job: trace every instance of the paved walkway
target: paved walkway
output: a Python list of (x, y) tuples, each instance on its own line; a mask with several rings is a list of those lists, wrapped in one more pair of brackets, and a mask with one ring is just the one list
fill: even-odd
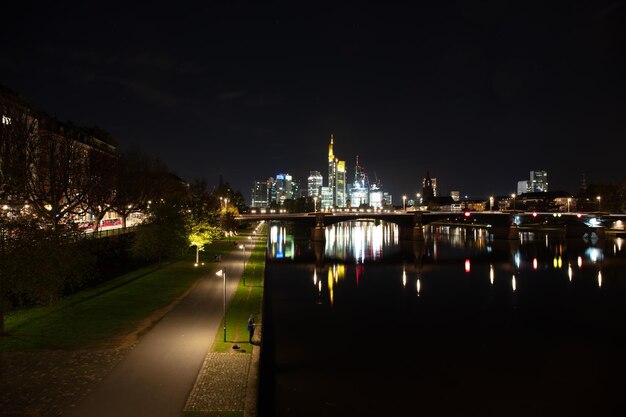
[(190, 396), (184, 409), (185, 412), (194, 412), (198, 414), (216, 415), (221, 412), (242, 412), (247, 417), (256, 416), (256, 410), (258, 395), (258, 389), (261, 324), (253, 337), (252, 352), (226, 353), (208, 353)]
[(106, 376), (125, 355), (128, 351), (128, 347), (118, 348), (69, 351), (62, 350), (30, 352), (0, 352), (0, 414), (4, 417), (59, 417), (78, 402)]
[[(210, 273), (203, 277), (184, 299), (153, 328), (140, 342), (112, 371), (93, 392), (68, 413), (69, 416), (84, 417), (134, 417), (138, 416), (165, 417), (179, 417), (193, 386), (222, 319), (223, 311), (223, 280), (215, 275), (212, 268)], [(220, 265), (227, 273), (227, 304), (232, 299), (242, 272), (242, 257), (240, 251), (234, 251), (224, 257)]]

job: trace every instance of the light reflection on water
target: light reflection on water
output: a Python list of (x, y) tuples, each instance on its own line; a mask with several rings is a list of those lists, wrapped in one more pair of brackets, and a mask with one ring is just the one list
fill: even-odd
[[(454, 227), (438, 226), (426, 231), (426, 240), (420, 248), (420, 256), (412, 259), (418, 266), (409, 264), (410, 272), (403, 263), (400, 279), (403, 288), (408, 287), (410, 274), (414, 276), (418, 296), (424, 283), (421, 277), (423, 264), (451, 263), (459, 262), (463, 271), (469, 275), (475, 275), (475, 268), (486, 273), (491, 287), (496, 283), (498, 274), (502, 274), (503, 270), (514, 271), (509, 277), (509, 291), (515, 293), (519, 288), (521, 280), (528, 279), (525, 270), (531, 270), (540, 273), (547, 270), (561, 271), (570, 283), (577, 280), (572, 265), (576, 264), (579, 270), (593, 268), (597, 287), (602, 287), (602, 263), (605, 257), (603, 246), (595, 246), (578, 242), (578, 248), (575, 254), (565, 241), (536, 233), (527, 233), (518, 241), (492, 241), (485, 229), (469, 229)], [(326, 241), (323, 247), (327, 265), (312, 267), (313, 291), (321, 295), (323, 290), (326, 299), (332, 307), (336, 300), (336, 289), (345, 279), (353, 279), (357, 288), (364, 271), (363, 264), (382, 260), (387, 256), (400, 254), (398, 226), (390, 223), (367, 221), (354, 221), (328, 226), (325, 231)], [(297, 260), (299, 256), (310, 252), (310, 242), (297, 244), (284, 225), (271, 225), (268, 244), (268, 259)], [(612, 256), (622, 255), (623, 238), (615, 238), (608, 247)], [(501, 262), (503, 252), (507, 254), (509, 267), (503, 266)], [(488, 270), (482, 268), (485, 256), (489, 257)], [(327, 279), (320, 279), (325, 274)]]
[(394, 251), (398, 244), (398, 226), (394, 224), (382, 222), (377, 223), (372, 221), (357, 221), (355, 222), (344, 222), (326, 227), (325, 234), (326, 241), (325, 248), (325, 255), (334, 259), (349, 260), (353, 260), (357, 263), (380, 260), (385, 252), (388, 250)]
[[(398, 404), (409, 409), (418, 397), (426, 411), (436, 410), (438, 393), (466, 398), (467, 409), (429, 415), (481, 415), (481, 392), (491, 391), (502, 406), (500, 415), (513, 415), (518, 404), (497, 390), (503, 385), (528, 397), (567, 381), (569, 391), (584, 385), (595, 402), (614, 381), (596, 376), (609, 374), (609, 367), (594, 361), (591, 353), (624, 351), (613, 341), (626, 332), (624, 322), (626, 287), (626, 255), (621, 239), (607, 239), (596, 244), (579, 240), (565, 240), (543, 234), (525, 235), (523, 240), (491, 240), (484, 231), (441, 227), (426, 231), (423, 244), (399, 241), (398, 226), (363, 222), (329, 226), (321, 258), (312, 256), (313, 246), (307, 239), (293, 239), (280, 225), (270, 234), (268, 272), (276, 297), (271, 300), (277, 365), (268, 367), (276, 377), (276, 415), (350, 415), (344, 411), (354, 408), (354, 415), (372, 415), (373, 409), (349, 399), (358, 396), (377, 398), (383, 405)], [(332, 414), (314, 394), (321, 390), (322, 399), (347, 390), (346, 395), (332, 397), (338, 411)], [(398, 368), (411, 375), (430, 375), (394, 382)], [(387, 334), (400, 355), (379, 355), (388, 348)], [(509, 351), (521, 365), (512, 365), (505, 360)], [(605, 366), (592, 375), (593, 385), (585, 371)], [(565, 393), (553, 401), (568, 405)], [(383, 337), (371, 337), (363, 344), (363, 337), (379, 332)], [(441, 374), (462, 382), (448, 384)], [(418, 356), (430, 359), (419, 364), (413, 359)], [(338, 349), (338, 342), (344, 348), (358, 345), (358, 349)], [(622, 358), (618, 369), (626, 369)], [(404, 390), (405, 396), (396, 395), (398, 390)], [(388, 377), (373, 377), (381, 372)]]

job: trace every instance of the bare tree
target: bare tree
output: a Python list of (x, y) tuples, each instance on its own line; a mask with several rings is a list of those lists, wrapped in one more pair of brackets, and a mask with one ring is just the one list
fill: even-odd
[(25, 198), (24, 191), (26, 176), (28, 172), (28, 145), (35, 135), (37, 127), (37, 121), (26, 113), (7, 110), (3, 117), (0, 127), (0, 201), (4, 204), (12, 202), (20, 205), (24, 203)]
[(128, 216), (132, 213), (141, 211), (146, 209), (151, 202), (151, 200), (146, 191), (146, 183), (148, 175), (148, 169), (149, 165), (148, 158), (144, 153), (137, 149), (135, 149), (122, 153), (119, 157), (116, 166), (114, 194), (111, 205), (111, 208), (122, 217), (122, 224), (125, 229)]
[(87, 147), (79, 142), (61, 135), (45, 131), (34, 136), (27, 145), (27, 156), (30, 169), (26, 177), (25, 186), (26, 196), (33, 212), (55, 231), (59, 230), (59, 225), (66, 223), (70, 214), (79, 214), (83, 213), (85, 196), (89, 185), (86, 172), (87, 160)]
[(86, 175), (87, 177), (88, 190), (85, 194), (84, 201), (86, 209), (93, 215), (93, 224), (94, 232), (98, 230), (101, 221), (110, 209), (114, 199), (115, 176), (117, 167), (116, 156), (93, 148), (88, 151)]

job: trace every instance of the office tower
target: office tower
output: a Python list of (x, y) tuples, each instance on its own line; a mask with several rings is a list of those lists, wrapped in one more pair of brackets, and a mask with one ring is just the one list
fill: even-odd
[(523, 181), (518, 181), (517, 188), (517, 195), (520, 195), (531, 191), (530, 181), (526, 180), (521, 180)]
[(268, 206), (269, 195), (268, 192), (268, 181), (266, 180), (264, 181), (254, 181), (252, 191), (252, 196), (251, 207), (256, 208), (264, 208)]
[(319, 171), (311, 171), (307, 182), (308, 186), (307, 191), (307, 195), (310, 197), (321, 197), (322, 188), (323, 184), (323, 177)]
[(291, 174), (277, 174), (275, 180), (273, 189), (274, 199), (275, 202), (282, 205), (286, 199), (293, 199), (292, 178)]
[(370, 185), (369, 201), (369, 205), (373, 208), (383, 208), (383, 192), (382, 188), (379, 183), (375, 183)]
[(353, 182), (349, 192), (351, 205), (353, 207), (358, 207), (362, 205), (369, 205), (369, 187), (370, 189), (369, 180), (367, 174), (364, 168), (359, 165), (358, 155), (356, 159), (354, 182)]
[(333, 148), (334, 144), (334, 138), (331, 133), (329, 148), (328, 161), (328, 187), (332, 196), (332, 207), (344, 207), (346, 202), (346, 176), (345, 161), (341, 161), (335, 157)]
[(530, 187), (532, 192), (548, 192), (548, 179), (547, 172), (542, 170), (535, 170), (530, 172)]
[(331, 208), (333, 208), (333, 201), (332, 190), (328, 187), (322, 187), (321, 192), (321, 206), (322, 210), (327, 210)]

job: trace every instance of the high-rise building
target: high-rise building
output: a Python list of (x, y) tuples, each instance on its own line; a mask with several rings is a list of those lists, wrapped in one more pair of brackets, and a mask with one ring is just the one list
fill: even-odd
[(527, 180), (521, 180), (523, 181), (518, 181), (517, 188), (517, 195), (519, 195), (530, 192), (531, 188), (530, 187), (530, 182)]
[(346, 203), (346, 174), (345, 161), (341, 161), (335, 157), (333, 148), (334, 144), (334, 138), (331, 133), (329, 148), (328, 161), (328, 187), (332, 196), (332, 207), (344, 207)]
[(297, 199), (303, 196), (302, 191), (300, 187), (300, 182), (292, 177), (291, 185), (292, 193), (291, 199)]
[(347, 174), (346, 170), (345, 161), (338, 160), (337, 162), (336, 185), (335, 189), (336, 193), (336, 207), (345, 207), (347, 198), (346, 187), (346, 178)]
[(307, 182), (308, 186), (307, 191), (307, 195), (310, 197), (321, 197), (322, 188), (323, 184), (323, 177), (319, 171), (311, 171)]
[(359, 165), (358, 155), (356, 161), (354, 181), (351, 186), (349, 191), (350, 199), (350, 203), (351, 207), (358, 207), (362, 205), (369, 205), (369, 190), (370, 186), (368, 177), (365, 169)]
[(530, 187), (532, 192), (548, 192), (548, 176), (546, 171), (540, 170), (530, 171)]
[(292, 176), (289, 174), (277, 174), (275, 180), (273, 189), (274, 201), (279, 204), (283, 204), (285, 200), (289, 199), (293, 199)]
[(321, 192), (321, 206), (322, 210), (327, 210), (331, 208), (333, 208), (333, 199), (332, 190), (328, 187), (322, 187)]
[(542, 170), (535, 170), (530, 172), (530, 179), (518, 181), (517, 190), (517, 195), (532, 192), (548, 192), (548, 179), (547, 172)]
[(268, 190), (268, 181), (266, 180), (264, 181), (254, 181), (252, 191), (252, 196), (251, 207), (256, 208), (264, 208), (268, 206), (269, 197)]
[(383, 208), (383, 191), (379, 183), (375, 183), (370, 185), (369, 201), (369, 205), (373, 208)]

